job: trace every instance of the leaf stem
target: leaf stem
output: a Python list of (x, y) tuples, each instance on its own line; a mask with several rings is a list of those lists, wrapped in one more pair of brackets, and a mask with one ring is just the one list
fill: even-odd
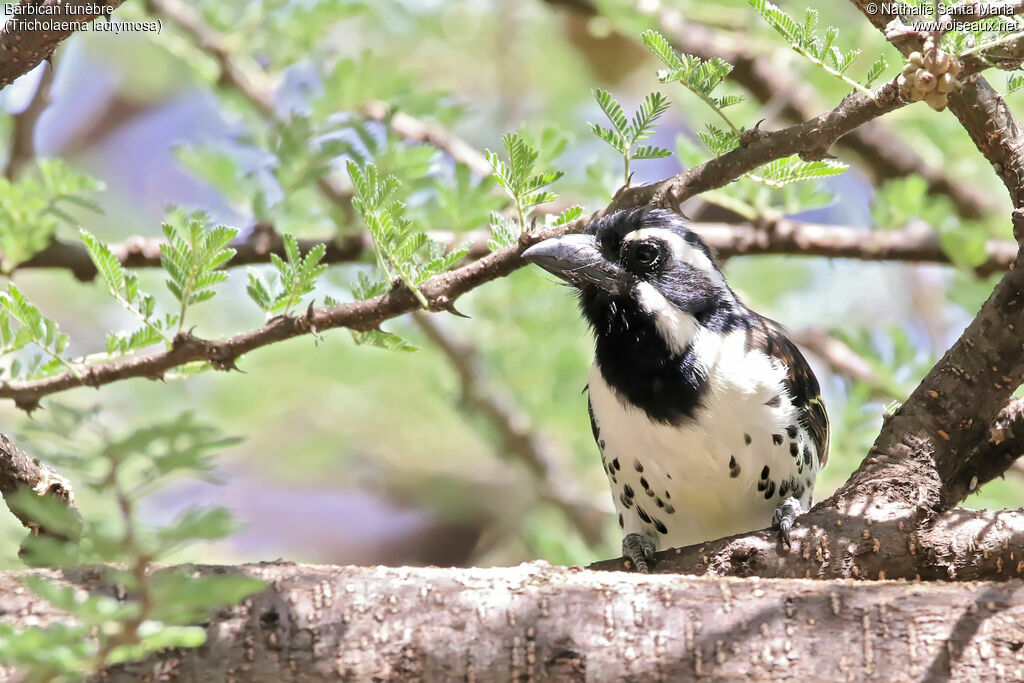
[(874, 101), (877, 101), (875, 93), (870, 89), (829, 66), (821, 60), (815, 57), (796, 43), (791, 43), (791, 47), (797, 52), (813, 63), (821, 68), (829, 74), (843, 81), (869, 97)]

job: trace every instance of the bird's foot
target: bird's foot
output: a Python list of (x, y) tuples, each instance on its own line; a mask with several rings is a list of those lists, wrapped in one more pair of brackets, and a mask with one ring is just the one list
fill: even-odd
[(800, 501), (794, 497), (790, 497), (781, 503), (774, 513), (772, 527), (778, 529), (780, 539), (787, 548), (791, 547), (790, 532), (798, 516), (803, 513), (802, 507)]
[(630, 561), (633, 567), (640, 573), (649, 573), (654, 565), (654, 555), (656, 551), (656, 545), (653, 539), (641, 533), (629, 533), (623, 538), (622, 547), (623, 556)]

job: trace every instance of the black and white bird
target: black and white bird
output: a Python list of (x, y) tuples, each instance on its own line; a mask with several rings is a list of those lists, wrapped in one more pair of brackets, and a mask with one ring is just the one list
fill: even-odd
[(587, 386), (591, 425), (609, 481), (623, 534), (623, 553), (639, 571), (650, 571), (655, 550), (692, 544), (765, 527), (774, 520), (786, 545), (794, 518), (810, 506), (815, 477), (828, 459), (829, 422), (816, 379), (803, 356), (778, 324), (747, 308), (730, 288), (707, 245), (674, 212), (639, 209), (610, 213), (592, 222), (583, 234), (571, 234), (537, 243), (522, 256), (578, 288), (580, 306), (596, 337), (596, 351)]

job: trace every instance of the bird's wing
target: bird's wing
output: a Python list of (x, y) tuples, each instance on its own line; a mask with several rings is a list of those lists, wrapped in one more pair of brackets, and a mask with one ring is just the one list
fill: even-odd
[(760, 324), (751, 328), (748, 333), (748, 345), (752, 348), (757, 348), (771, 357), (779, 359), (787, 370), (784, 383), (792, 398), (793, 405), (797, 408), (800, 421), (808, 431), (816, 447), (820, 468), (824, 468), (828, 460), (829, 442), (829, 420), (817, 380), (807, 361), (794, 343), (787, 336), (783, 327), (774, 321), (760, 316)]

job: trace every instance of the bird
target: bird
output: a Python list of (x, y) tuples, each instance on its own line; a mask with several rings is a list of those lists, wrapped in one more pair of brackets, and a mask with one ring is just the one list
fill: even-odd
[(637, 572), (652, 571), (655, 551), (685, 546), (773, 526), (787, 548), (795, 518), (810, 508), (816, 475), (828, 463), (829, 421), (817, 380), (808, 363), (781, 325), (748, 308), (729, 286), (710, 248), (680, 215), (668, 210), (643, 207), (610, 212), (591, 221), (583, 231), (543, 240), (523, 251), (522, 257), (576, 288), (581, 312), (594, 334), (595, 352), (585, 389), (591, 427), (609, 483), (623, 536), (623, 555)]

